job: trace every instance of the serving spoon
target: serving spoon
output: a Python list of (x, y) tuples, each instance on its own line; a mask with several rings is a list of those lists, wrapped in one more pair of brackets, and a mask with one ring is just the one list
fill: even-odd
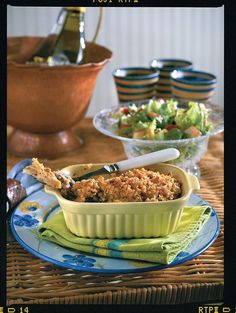
[[(166, 162), (175, 159), (179, 157), (180, 153), (177, 149), (173, 148), (169, 148), (140, 156), (117, 162), (113, 164), (106, 165), (96, 170), (77, 177), (72, 177), (61, 171), (55, 171), (53, 172), (58, 180), (62, 183), (62, 188), (61, 190), (66, 198), (70, 198), (72, 199), (75, 197), (72, 186), (76, 181), (80, 181), (95, 176), (105, 174), (110, 174), (116, 172), (121, 172), (135, 168), (150, 165), (155, 163)], [(15, 188), (13, 191), (9, 189), (10, 193), (12, 199), (9, 199), (8, 198), (8, 203), (7, 218), (9, 219), (14, 209), (16, 204), (12, 200), (15, 197), (15, 199), (22, 200), (29, 192), (18, 194), (16, 193), (20, 190), (19, 187), (24, 188), (19, 180), (19, 182), (14, 182), (14, 184), (18, 183), (18, 188)], [(38, 181), (38, 177), (32, 174), (27, 172), (27, 168), (31, 166), (29, 162), (31, 160), (25, 160), (21, 165), (20, 170), (29, 175), (34, 176)], [(14, 167), (10, 173), (12, 174), (7, 178), (15, 178), (16, 175)], [(43, 181), (39, 181), (45, 185), (46, 183)], [(17, 164), (17, 169), (19, 166)], [(28, 189), (32, 187), (31, 185)]]
[(165, 162), (178, 158), (180, 154), (179, 150), (178, 150), (174, 148), (169, 148), (136, 157), (121, 161), (115, 163), (110, 165), (106, 165), (101, 168), (91, 172), (85, 174), (81, 176), (71, 178), (75, 181), (80, 181), (86, 179), (88, 179), (94, 176), (105, 174), (110, 174), (116, 172), (121, 172), (135, 168), (150, 165), (156, 163)]

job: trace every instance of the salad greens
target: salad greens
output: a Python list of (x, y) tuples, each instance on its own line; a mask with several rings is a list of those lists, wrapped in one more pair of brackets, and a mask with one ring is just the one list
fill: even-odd
[(169, 99), (165, 100), (161, 99), (155, 100), (152, 99), (146, 104), (137, 107), (134, 103), (124, 107), (121, 107), (117, 113), (112, 116), (118, 119), (118, 135), (121, 136), (130, 138), (152, 140), (166, 140), (181, 139), (199, 137), (207, 134), (213, 127), (211, 122), (208, 117), (208, 110), (203, 103), (193, 102), (195, 101), (189, 101), (187, 107), (180, 107), (175, 99)]

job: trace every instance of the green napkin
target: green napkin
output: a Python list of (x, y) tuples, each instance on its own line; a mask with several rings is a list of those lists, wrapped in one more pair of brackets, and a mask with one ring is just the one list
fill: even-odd
[(172, 262), (179, 253), (183, 251), (188, 245), (197, 235), (200, 230), (209, 217), (212, 209), (207, 206), (195, 206), (193, 207), (186, 207), (184, 208), (182, 217), (179, 225), (175, 232), (164, 237), (136, 239), (92, 239), (79, 237), (70, 232), (66, 226), (62, 211), (60, 211), (43, 224), (37, 229), (37, 233), (40, 238), (46, 240), (51, 241), (64, 247), (70, 248), (88, 253), (117, 258), (131, 259), (168, 264)]

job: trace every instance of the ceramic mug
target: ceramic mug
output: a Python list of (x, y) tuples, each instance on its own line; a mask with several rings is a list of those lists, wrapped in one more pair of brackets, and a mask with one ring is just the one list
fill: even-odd
[(216, 76), (210, 73), (201, 71), (181, 70), (176, 70), (171, 73), (171, 79), (172, 93), (175, 98), (187, 99), (191, 100), (200, 101), (209, 101), (212, 97), (214, 93), (216, 86)]
[(171, 85), (171, 81), (170, 76), (171, 72), (177, 69), (187, 69), (191, 70), (193, 65), (191, 61), (184, 60), (180, 59), (153, 59), (150, 63), (150, 68), (157, 70), (161, 73), (160, 74), (158, 82), (156, 86), (156, 97), (159, 98), (169, 98), (173, 97), (173, 95)]
[(116, 86), (119, 102), (126, 102), (130, 101), (150, 99), (155, 96), (156, 90), (156, 85), (159, 78), (159, 71), (150, 68), (140, 67), (124, 67), (115, 69), (112, 73)]

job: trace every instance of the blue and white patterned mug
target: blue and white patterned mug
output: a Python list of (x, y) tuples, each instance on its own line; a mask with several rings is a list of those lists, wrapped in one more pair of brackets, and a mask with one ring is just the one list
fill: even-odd
[(216, 76), (210, 73), (202, 71), (180, 70), (176, 70), (171, 73), (171, 79), (172, 93), (175, 98), (187, 99), (191, 100), (200, 101), (209, 101), (212, 97), (214, 93), (216, 86), (217, 81)]
[(157, 84), (156, 91), (156, 97), (159, 98), (169, 98), (173, 97), (173, 95), (171, 85), (171, 81), (170, 76), (171, 72), (177, 69), (189, 69), (191, 70), (193, 65), (191, 61), (184, 60), (180, 59), (153, 59), (150, 63), (150, 67), (153, 69), (160, 71), (160, 76)]
[(140, 67), (123, 67), (115, 69), (112, 73), (116, 86), (119, 101), (122, 102), (150, 99), (155, 96), (156, 90), (156, 85), (159, 78), (159, 71), (150, 68)]

